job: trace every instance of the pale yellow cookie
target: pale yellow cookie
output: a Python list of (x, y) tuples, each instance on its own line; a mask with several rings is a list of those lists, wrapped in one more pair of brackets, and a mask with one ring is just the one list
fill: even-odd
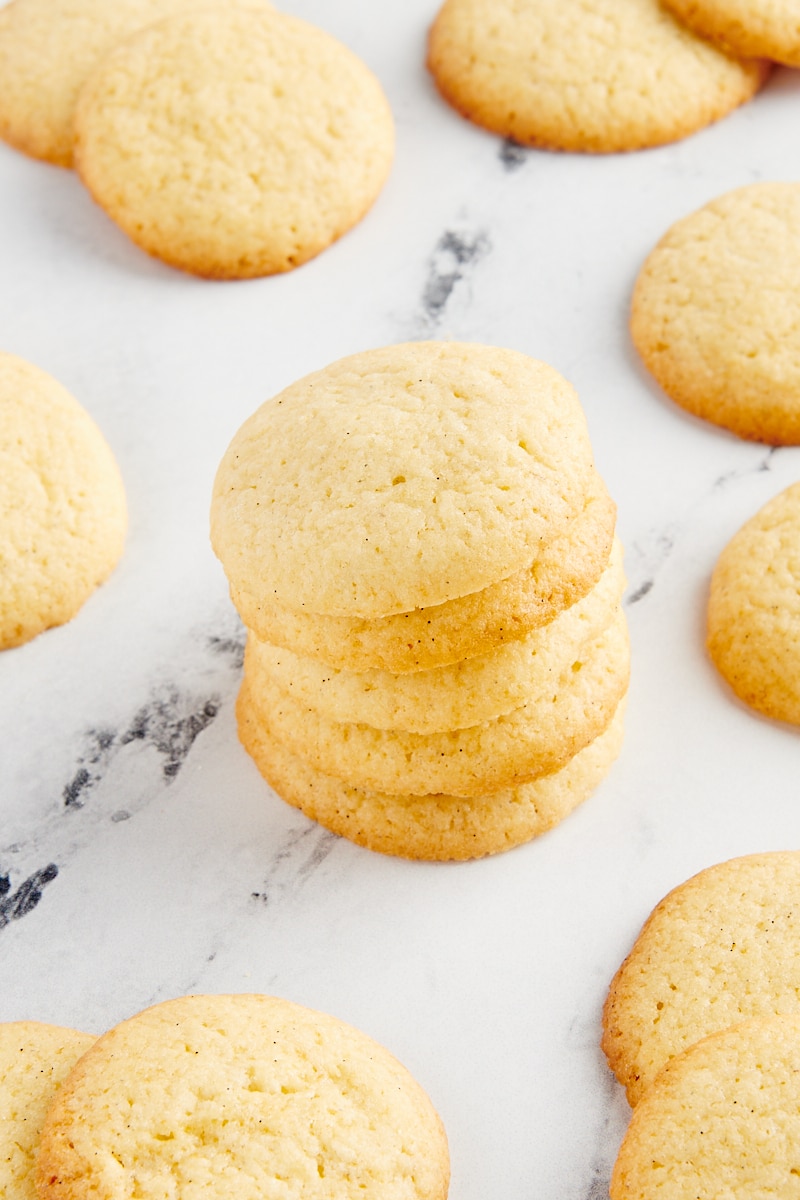
[(657, 0), (445, 0), (429, 35), (428, 65), (443, 96), (460, 112), (479, 125), (518, 142), (562, 150), (605, 152), (632, 150), (678, 140), (710, 124), (750, 98), (766, 77), (765, 63), (734, 60), (678, 23)]
[(248, 687), (255, 709), (270, 734), (321, 772), (342, 779), (356, 787), (392, 793), (422, 795), (437, 792), (462, 796), (479, 796), (553, 773), (606, 729), (629, 683), (629, 650), (626, 620), (621, 610), (609, 629), (585, 647), (584, 658), (571, 662), (547, 690), (500, 718), (463, 729), (424, 735), (333, 721), (306, 707), (263, 679), (259, 690)]
[(247, 593), (231, 588), (232, 598), (246, 625), (260, 638), (335, 667), (356, 670), (378, 669), (401, 673), (448, 665), (507, 644), (546, 624), (589, 592), (607, 566), (614, 535), (616, 508), (598, 476), (594, 472), (584, 504), (564, 534), (547, 543), (531, 566), (477, 592), (437, 605), (375, 619), (324, 616), (262, 604)]
[(125, 495), (117, 464), (104, 438), (85, 410), (51, 376), (18, 358), (0, 352), (0, 649), (19, 645), (52, 626), (68, 621), (114, 569), (122, 553), (127, 523)]
[(357, 1196), (397, 1200), (445, 1200), (450, 1167), (444, 1129), (427, 1096), (404, 1067), (376, 1042), (335, 1018), (271, 997), (258, 995), (186, 996), (145, 1010), (106, 1033), (82, 1059), (50, 1109), (42, 1135), (38, 1179), (40, 1200), (163, 1200), (168, 1197), (238, 1200), (352, 1200)]
[(653, 911), (612, 982), (604, 1010), (602, 1044), (612, 1070), (626, 1089), (631, 1106), (637, 1104), (665, 1063), (702, 1038), (752, 1017), (800, 1012), (800, 852), (773, 852), (737, 858), (703, 871), (668, 894)]
[(96, 200), (141, 248), (176, 267), (213, 278), (245, 278), (290, 270), (322, 251), (359, 221), (374, 202), (389, 173), (394, 147), (393, 118), (378, 81), (361, 61), (333, 37), (296, 17), (232, 5), (177, 15), (142, 30), (110, 53), (82, 88), (75, 117), (75, 160), (79, 173)]
[(712, 575), (708, 609), (707, 643), (711, 659), (741, 700), (767, 716), (800, 725), (800, 484), (793, 485), (774, 498), (743, 526), (723, 550)]
[(750, 1021), (704, 1039), (668, 1064), (635, 1110), (615, 1164), (610, 1187), (611, 1200), (787, 1200), (800, 1198), (800, 1016), (783, 1016)]
[(438, 604), (473, 593), (530, 566), (546, 543), (565, 532), (581, 508), (594, 471), (586, 421), (574, 390), (553, 368), (515, 351), (471, 344), (429, 342), (390, 346), (346, 358), (294, 384), (258, 410), (239, 430), (224, 456), (214, 484), (211, 518), (212, 542), (233, 588), (263, 602), (315, 614), (373, 619)]
[(555, 773), (526, 784), (467, 799), (450, 795), (392, 795), (355, 787), (320, 772), (271, 737), (263, 722), (259, 719), (245, 683), (236, 704), (241, 742), (266, 780), (284, 800), (335, 833), (371, 850), (411, 859), (438, 861), (467, 860), (512, 849), (551, 829), (593, 793), (618, 756), (623, 741), (623, 700), (607, 729)]
[(631, 334), (645, 364), (670, 397), (693, 414), (727, 428), (742, 437), (777, 444), (800, 443), (800, 300), (796, 281), (800, 275), (800, 184), (768, 182), (749, 185), (726, 194), (673, 225), (648, 257), (637, 280), (632, 302)]
[(664, 0), (666, 6), (681, 20), (699, 34), (719, 42), (732, 53), (746, 57), (764, 57), (794, 67), (800, 66), (800, 19), (796, 0)]
[(0, 1195), (6, 1200), (36, 1200), (35, 1170), (40, 1134), (46, 1113), (60, 1086), (79, 1058), (95, 1042), (93, 1036), (65, 1028), (29, 1021), (0, 1024)]
[[(109, 50), (137, 30), (174, 13), (204, 6), (192, 0), (15, 0), (0, 9), (0, 137), (30, 155), (64, 167), (72, 165), (74, 112), (81, 86)], [(270, 7), (265, 0), (247, 0), (254, 6)], [(212, 0), (223, 7), (241, 0)]]
[(547, 691), (575, 661), (582, 660), (589, 644), (597, 638), (617, 616), (625, 583), (621, 547), (618, 541), (610, 563), (597, 585), (584, 598), (541, 629), (489, 653), (444, 667), (400, 675), (378, 670), (362, 672), (339, 670), (249, 637), (245, 662), (250, 684), (256, 693), (270, 684), (330, 720), (368, 725), (375, 728), (427, 734), (469, 727), (513, 711), (531, 697)]

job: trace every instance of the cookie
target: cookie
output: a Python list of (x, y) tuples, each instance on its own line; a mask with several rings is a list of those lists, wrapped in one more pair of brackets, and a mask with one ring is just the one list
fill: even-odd
[(116, 461), (102, 435), (85, 410), (50, 375), (12, 355), (0, 354), (0, 649), (19, 645), (46, 629), (70, 620), (98, 585), (110, 575), (122, 553), (127, 523), (125, 494)]
[(660, 1200), (720, 1200), (721, 1196), (793, 1200), (800, 1192), (800, 1016), (782, 1016), (750, 1021), (705, 1039), (671, 1061), (635, 1110), (613, 1170), (610, 1189), (611, 1200), (648, 1200), (657, 1195)]
[(637, 1105), (665, 1063), (702, 1038), (753, 1017), (800, 1012), (800, 852), (773, 852), (737, 858), (703, 871), (668, 894), (653, 911), (611, 984), (603, 1015), (603, 1049), (632, 1106)]
[(768, 717), (800, 725), (800, 484), (794, 484), (775, 497), (744, 525), (723, 550), (712, 574), (707, 619), (707, 644), (712, 661), (740, 699)]
[(93, 197), (141, 248), (175, 267), (212, 278), (246, 278), (290, 270), (315, 256), (357, 223), (372, 205), (388, 176), (394, 149), (393, 119), (381, 86), (366, 66), (341, 43), (299, 18), (231, 5), (169, 17), (128, 39), (107, 56), (82, 89), (75, 115), (75, 164)]
[(287, 1200), (349, 1200), (356, 1195), (380, 1196), (386, 1200), (445, 1200), (450, 1172), (445, 1132), (427, 1096), (403, 1066), (377, 1043), (339, 1020), (272, 997), (258, 995), (194, 996), (164, 1002), (127, 1020), (99, 1039), (69, 1078), (49, 1112), (42, 1135), (38, 1174), (39, 1200), (120, 1200), (133, 1196), (146, 1200), (175, 1195), (247, 1199), (279, 1195)]
[(444, 666), (496, 649), (542, 627), (589, 592), (607, 566), (614, 534), (616, 509), (601, 480), (594, 472), (584, 503), (565, 533), (547, 543), (531, 566), (477, 592), (433, 606), (373, 619), (324, 616), (264, 604), (241, 590), (231, 589), (232, 598), (244, 621), (259, 638), (334, 667), (355, 670), (380, 669), (398, 674)]
[(314, 709), (328, 720), (369, 725), (375, 728), (425, 734), (465, 728), (509, 713), (532, 697), (547, 691), (574, 662), (582, 659), (589, 644), (605, 631), (617, 614), (625, 584), (621, 546), (617, 542), (610, 564), (592, 592), (543, 628), (491, 652), (441, 668), (399, 675), (377, 670), (362, 672), (339, 670), (249, 637), (244, 667), (255, 692), (269, 685), (293, 697), (300, 705)]
[[(189, 0), (14, 0), (0, 10), (0, 77), (4, 82), (0, 98), (0, 137), (27, 154), (68, 168), (73, 159), (73, 119), (80, 88), (102, 59), (115, 45), (140, 29), (167, 16), (194, 7)], [(230, 0), (214, 0), (224, 5)], [(260, 0), (250, 0), (255, 7)]]
[(795, 0), (684, 0), (664, 0), (666, 6), (683, 22), (699, 34), (717, 41), (734, 55), (764, 57), (789, 66), (800, 67), (800, 24)]
[(36, 1200), (35, 1166), (40, 1134), (46, 1113), (60, 1086), (79, 1058), (95, 1041), (94, 1037), (69, 1029), (31, 1021), (0, 1024), (0, 1194), (7, 1200)]
[(574, 390), (552, 368), (517, 352), (479, 345), (429, 342), (386, 347), (347, 358), (298, 382), (261, 407), (239, 430), (224, 456), (214, 483), (211, 519), (212, 542), (233, 589), (265, 603), (326, 616), (374, 619), (436, 605), (473, 593), (529, 567), (547, 543), (565, 532), (581, 508), (594, 471), (585, 418)]
[(665, 235), (647, 259), (636, 283), (631, 310), (631, 336), (648, 370), (676, 403), (699, 417), (726, 428), (741, 437), (773, 444), (800, 443), (800, 301), (796, 287), (800, 266), (800, 184), (768, 182), (749, 185), (726, 194), (678, 222)]
[(547, 691), (499, 718), (463, 729), (423, 735), (330, 720), (285, 694), (267, 680), (259, 679), (259, 690), (249, 686), (254, 707), (270, 734), (321, 772), (340, 778), (357, 787), (392, 793), (421, 795), (438, 792), (461, 796), (478, 796), (555, 772), (607, 727), (628, 685), (629, 657), (627, 626), (621, 610), (606, 632), (586, 646), (583, 658), (569, 664)]
[(524, 144), (570, 151), (609, 152), (631, 150), (676, 141), (716, 121), (750, 98), (765, 80), (767, 68), (763, 62), (735, 60), (689, 31), (654, 0), (474, 0), (445, 0), (430, 32), (427, 64), (443, 97), (468, 119), (498, 134)]
[(361, 789), (320, 772), (272, 737), (258, 716), (245, 681), (237, 703), (240, 740), (263, 776), (281, 798), (331, 831), (373, 851), (418, 860), (441, 861), (468, 860), (514, 848), (553, 828), (594, 792), (618, 756), (622, 745), (624, 701), (620, 704), (607, 729), (556, 772), (536, 781), (471, 798), (440, 794), (420, 796), (390, 794)]

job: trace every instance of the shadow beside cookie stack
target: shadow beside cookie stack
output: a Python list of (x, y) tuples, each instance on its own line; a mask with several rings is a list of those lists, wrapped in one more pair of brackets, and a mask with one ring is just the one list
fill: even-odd
[(620, 604), (624, 579), (613, 504), (594, 468), (585, 420), (574, 390), (550, 367), (513, 351), (454, 343), (417, 343), (354, 355), (302, 380), (262, 406), (238, 431), (218, 470), (212, 506), (212, 541), (230, 582), (232, 597), (248, 629), (245, 675), (237, 707), (241, 740), (267, 780), (284, 799), (335, 832), (378, 851), (419, 859), (467, 859), (508, 849), (553, 826), (592, 792), (619, 753), (629, 668), (628, 632)]

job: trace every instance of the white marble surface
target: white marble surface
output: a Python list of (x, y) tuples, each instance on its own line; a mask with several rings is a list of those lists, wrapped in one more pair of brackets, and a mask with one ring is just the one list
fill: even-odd
[[(129, 494), (132, 527), (123, 564), (74, 621), (0, 657), (0, 1019), (37, 1018), (97, 1032), (151, 1002), (191, 991), (267, 991), (337, 1014), (385, 1043), (425, 1085), (445, 1121), (451, 1142), (454, 1200), (602, 1198), (629, 1111), (598, 1050), (600, 1010), (608, 982), (650, 907), (671, 887), (702, 867), (740, 853), (800, 845), (797, 732), (746, 712), (719, 682), (703, 651), (704, 604), (710, 570), (727, 539), (763, 502), (800, 476), (800, 450), (749, 445), (686, 416), (662, 397), (638, 364), (626, 335), (630, 289), (644, 255), (672, 221), (725, 190), (756, 179), (794, 179), (800, 172), (800, 75), (778, 71), (758, 99), (716, 126), (672, 147), (608, 159), (515, 151), (460, 119), (439, 100), (423, 68), (424, 38), (436, 1), (285, 0), (284, 7), (329, 29), (362, 56), (382, 79), (397, 117), (398, 149), (393, 175), (369, 218), (336, 246), (292, 275), (244, 283), (209, 283), (172, 271), (138, 252), (92, 203), (74, 175), (0, 148), (0, 345), (52, 372), (96, 415), (119, 459)], [(380, 857), (328, 835), (273, 797), (236, 741), (233, 713), (242, 638), (206, 533), (213, 471), (232, 433), (257, 405), (292, 380), (349, 352), (418, 337), (449, 337), (511, 346), (553, 363), (577, 386), (586, 410), (599, 466), (619, 507), (619, 530), (626, 546), (633, 667), (626, 746), (617, 767), (593, 798), (553, 833), (506, 855), (467, 865), (421, 865)]]

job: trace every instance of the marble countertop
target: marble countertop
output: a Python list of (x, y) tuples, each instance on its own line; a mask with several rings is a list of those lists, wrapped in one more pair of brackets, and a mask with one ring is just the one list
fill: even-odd
[[(72, 622), (0, 657), (0, 1020), (32, 1018), (99, 1032), (149, 1003), (197, 990), (270, 992), (339, 1016), (386, 1044), (425, 1086), (445, 1122), (452, 1150), (452, 1199), (599, 1200), (629, 1115), (599, 1050), (600, 1012), (608, 982), (654, 903), (693, 872), (734, 855), (800, 845), (798, 732), (749, 713), (719, 681), (704, 652), (704, 609), (709, 576), (719, 551), (745, 518), (800, 475), (800, 450), (750, 445), (688, 416), (664, 399), (638, 363), (627, 336), (628, 297), (644, 256), (673, 221), (735, 185), (800, 175), (800, 74), (778, 70), (759, 97), (716, 126), (668, 148), (600, 158), (520, 150), (471, 126), (441, 102), (423, 68), (424, 42), (436, 0), (392, 0), (373, 12), (357, 0), (284, 0), (283, 7), (328, 29), (361, 55), (382, 80), (395, 112), (399, 145), (391, 179), (367, 220), (326, 253), (290, 275), (242, 283), (210, 283), (148, 260), (97, 209), (72, 173), (31, 161), (0, 144), (0, 345), (54, 374), (96, 416), (121, 464), (130, 503), (130, 535), (121, 567)], [(626, 560), (633, 669), (624, 754), (595, 795), (551, 834), (505, 855), (463, 865), (417, 864), (378, 856), (330, 835), (275, 798), (237, 742), (232, 707), (241, 670), (242, 632), (208, 541), (207, 514), (214, 469), (236, 427), (265, 399), (306, 373), (357, 350), (416, 338), (455, 338), (513, 347), (550, 362), (576, 385), (586, 411), (598, 465), (616, 502)]]

